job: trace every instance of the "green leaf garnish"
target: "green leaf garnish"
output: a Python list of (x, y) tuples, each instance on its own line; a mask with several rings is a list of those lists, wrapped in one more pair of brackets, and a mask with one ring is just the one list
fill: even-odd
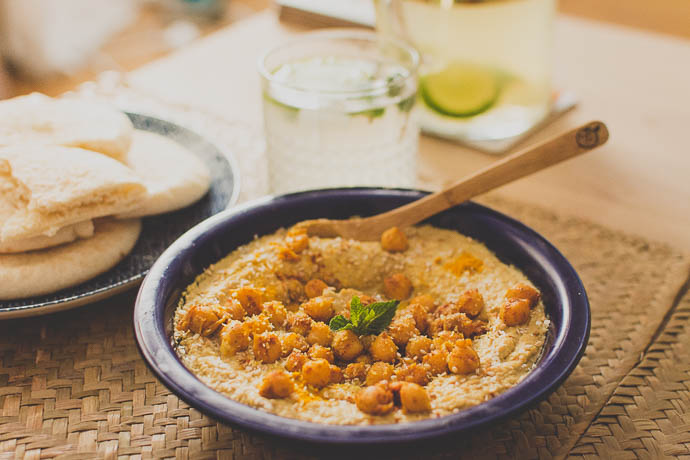
[(374, 333), (382, 332), (391, 322), (396, 312), (399, 301), (394, 300), (387, 302), (379, 302), (371, 304), (370, 307), (374, 314), (373, 314), (371, 319), (366, 326), (369, 329), (375, 331)]
[(366, 306), (361, 303), (359, 297), (355, 296), (351, 299), (350, 308), (350, 320), (341, 315), (338, 315), (332, 318), (329, 323), (330, 329), (334, 331), (345, 330), (351, 330), (359, 335), (379, 334), (391, 323), (400, 301), (394, 300), (383, 302), (375, 302)]
[(337, 315), (330, 320), (329, 325), (330, 328), (335, 331), (347, 328), (347, 327), (352, 325), (348, 319), (341, 315)]
[(359, 324), (361, 315), (365, 312), (365, 306), (361, 302), (358, 296), (354, 296), (351, 300), (350, 309), (350, 321), (354, 324)]
[(404, 99), (397, 103), (398, 108), (403, 112), (408, 112), (411, 110), (415, 103), (416, 99), (416, 95), (412, 95), (406, 99)]
[(356, 112), (350, 112), (349, 115), (352, 116), (365, 116), (369, 118), (369, 121), (373, 121), (373, 119), (383, 116), (385, 113), (386, 108), (384, 107), (377, 108)]

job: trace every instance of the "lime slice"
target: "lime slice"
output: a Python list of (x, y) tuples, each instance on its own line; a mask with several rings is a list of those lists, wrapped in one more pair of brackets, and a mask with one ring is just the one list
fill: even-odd
[(498, 79), (495, 72), (477, 67), (461, 64), (452, 64), (440, 72), (427, 75), (420, 81), (420, 93), (425, 103), (434, 110), (442, 114), (455, 117), (467, 117), (476, 115), (483, 112), (492, 106), (497, 100), (500, 90)]

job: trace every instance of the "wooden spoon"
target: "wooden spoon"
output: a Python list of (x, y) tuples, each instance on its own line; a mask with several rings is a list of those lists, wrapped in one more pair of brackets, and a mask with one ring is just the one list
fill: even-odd
[(387, 212), (366, 218), (352, 218), (345, 220), (320, 219), (304, 221), (297, 226), (306, 229), (309, 235), (325, 237), (341, 237), (364, 241), (378, 240), (384, 231), (395, 226), (401, 228), (413, 225), (429, 217), (478, 195), (591, 150), (605, 143), (609, 136), (606, 125), (599, 121), (594, 121), (556, 137), (526, 151), (517, 152), (470, 175), (441, 191), (431, 194), (413, 202)]

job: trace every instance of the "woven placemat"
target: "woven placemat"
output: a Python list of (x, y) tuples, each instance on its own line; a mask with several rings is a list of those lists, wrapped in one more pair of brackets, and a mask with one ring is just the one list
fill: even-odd
[[(531, 207), (493, 198), (487, 203), (529, 224), (555, 243), (575, 265), (590, 295), (593, 315), (591, 338), (585, 356), (570, 378), (550, 397), (528, 412), (463, 438), (406, 446), (404, 451), (395, 451), (395, 457), (435, 456), (456, 459), (460, 454), (483, 458), (550, 458), (568, 455), (597, 456), (627, 453), (629, 457), (654, 458), (661, 454), (690, 453), (690, 406), (688, 402), (690, 354), (685, 347), (690, 336), (687, 320), (690, 315), (690, 296), (685, 296), (673, 310), (674, 302), (689, 271), (688, 259), (668, 247), (611, 231), (581, 220), (565, 218)], [(131, 320), (134, 293), (128, 293), (91, 306), (54, 315), (0, 323), (0, 458), (162, 458), (286, 458), (339, 456), (334, 453), (250, 434), (213, 421), (171, 395), (152, 375), (140, 357), (133, 338)]]
[(576, 447), (571, 453), (573, 457), (592, 458), (652, 458), (671, 457), (690, 458), (690, 350), (688, 346), (690, 342), (690, 295), (685, 295), (679, 302), (659, 336), (650, 346), (642, 358), (620, 383), (594, 423), (586, 430)]
[[(689, 343), (690, 296), (683, 285), (690, 271), (690, 258), (669, 247), (492, 195), (480, 201), (524, 221), (553, 242), (571, 261), (584, 281), (592, 306), (592, 330), (586, 354), (569, 379), (545, 401), (518, 416), (463, 437), (355, 454), (359, 457), (400, 458), (436, 457), (441, 458), (560, 458), (570, 455), (579, 457), (656, 458), (665, 455), (690, 455), (690, 354), (683, 345)], [(140, 357), (133, 338), (131, 321), (134, 296), (132, 292), (80, 309), (43, 317), (0, 322), (0, 458), (295, 458), (352, 457), (351, 453), (294, 444), (255, 435), (215, 422), (179, 400), (155, 379)], [(129, 110), (151, 114), (185, 125), (232, 151), (243, 178), (242, 201), (264, 194), (266, 184), (262, 140), (255, 130), (239, 122), (227, 124), (185, 107), (171, 107), (133, 91), (112, 75), (96, 85), (86, 85), (74, 97), (104, 97)]]

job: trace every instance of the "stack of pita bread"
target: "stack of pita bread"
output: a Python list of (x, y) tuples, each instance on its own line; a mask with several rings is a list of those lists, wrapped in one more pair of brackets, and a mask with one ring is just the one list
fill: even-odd
[(142, 229), (140, 217), (173, 211), (192, 204), (206, 194), (210, 185), (210, 173), (201, 160), (178, 144), (157, 134), (135, 130), (125, 114), (103, 103), (51, 98), (36, 93), (0, 102), (0, 301), (46, 294), (79, 284), (112, 268), (132, 250)]

